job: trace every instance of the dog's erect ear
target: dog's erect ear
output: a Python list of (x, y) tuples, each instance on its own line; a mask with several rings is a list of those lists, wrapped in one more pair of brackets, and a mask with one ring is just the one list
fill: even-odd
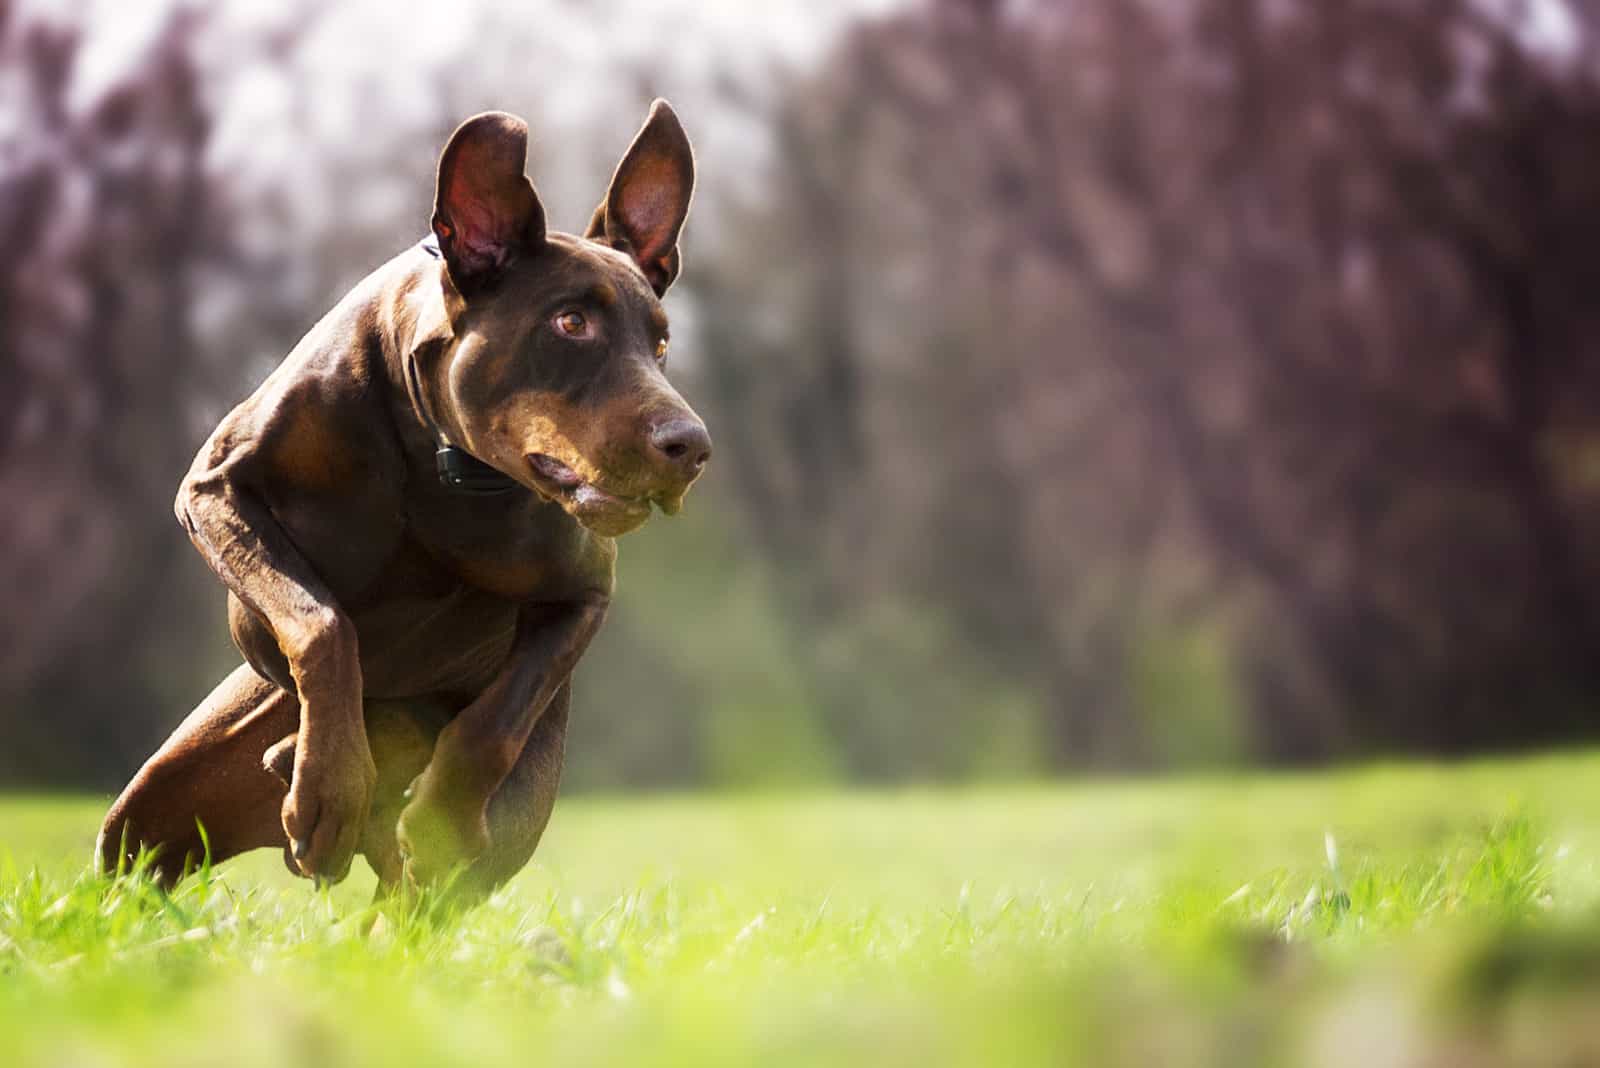
[(485, 112), (466, 121), (456, 130), (441, 155), (432, 227), (454, 284), (464, 291), (488, 281), (516, 257), (543, 242), (545, 231), (544, 211), (530, 181), (524, 176), (529, 132), (524, 120), (502, 112)]
[(691, 145), (671, 106), (659, 98), (652, 104), (648, 117), (615, 172), (607, 196), (595, 212), (584, 236), (606, 243), (629, 254), (641, 268), (658, 295), (663, 294), (679, 272), (678, 238), (690, 205), (694, 183), (694, 163)]

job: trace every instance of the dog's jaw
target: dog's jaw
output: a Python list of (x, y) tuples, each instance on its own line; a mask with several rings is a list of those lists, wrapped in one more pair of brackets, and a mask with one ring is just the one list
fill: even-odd
[(608, 537), (618, 537), (638, 528), (651, 516), (651, 500), (647, 497), (628, 497), (610, 492), (582, 478), (575, 470), (548, 454), (534, 453), (527, 457), (532, 487), (543, 498), (559, 506), (591, 532)]

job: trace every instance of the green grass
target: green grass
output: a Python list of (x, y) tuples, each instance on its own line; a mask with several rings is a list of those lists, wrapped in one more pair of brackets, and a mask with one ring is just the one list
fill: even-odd
[(1600, 1064), (1600, 753), (1446, 767), (1396, 765), (1332, 773), (979, 789), (805, 795), (564, 800), (533, 866), (491, 902), (453, 921), (390, 914), (365, 938), (370, 875), (321, 894), (284, 873), (275, 855), (255, 855), (188, 882), (169, 898), (136, 879), (113, 884), (82, 872), (103, 800), (0, 799), (0, 1066), (86, 1065), (963, 1064)]

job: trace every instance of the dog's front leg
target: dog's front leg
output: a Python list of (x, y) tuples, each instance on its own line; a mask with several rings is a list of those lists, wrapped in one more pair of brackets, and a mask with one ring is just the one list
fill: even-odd
[(532, 731), (554, 694), (566, 681), (604, 619), (609, 597), (599, 592), (568, 602), (525, 606), (520, 614), (511, 654), (487, 689), (440, 732), (431, 762), (410, 788), (410, 801), (399, 819), (398, 838), (409, 879), (421, 885), (431, 884), (480, 856), (490, 844), (486, 812), (491, 798), (517, 762)]
[(305, 875), (336, 882), (347, 874), (360, 838), (376, 776), (362, 715), (362, 682), (355, 628), (330, 591), (273, 516), (254, 483), (251, 447), (230, 442), (225, 424), (179, 489), (176, 510), (195, 545), (227, 586), (247, 606), (267, 621), (290, 667), (301, 709), (292, 782), (281, 813), (293, 857)]

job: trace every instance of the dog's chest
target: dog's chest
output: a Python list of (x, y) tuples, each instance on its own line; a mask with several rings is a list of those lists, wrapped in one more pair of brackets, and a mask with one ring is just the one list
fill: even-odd
[(566, 514), (519, 487), (503, 495), (479, 497), (451, 493), (440, 488), (408, 502), (407, 527), (410, 537), (434, 560), (461, 582), (474, 589), (519, 601), (557, 599), (567, 596), (576, 582), (583, 551), (584, 534)]

